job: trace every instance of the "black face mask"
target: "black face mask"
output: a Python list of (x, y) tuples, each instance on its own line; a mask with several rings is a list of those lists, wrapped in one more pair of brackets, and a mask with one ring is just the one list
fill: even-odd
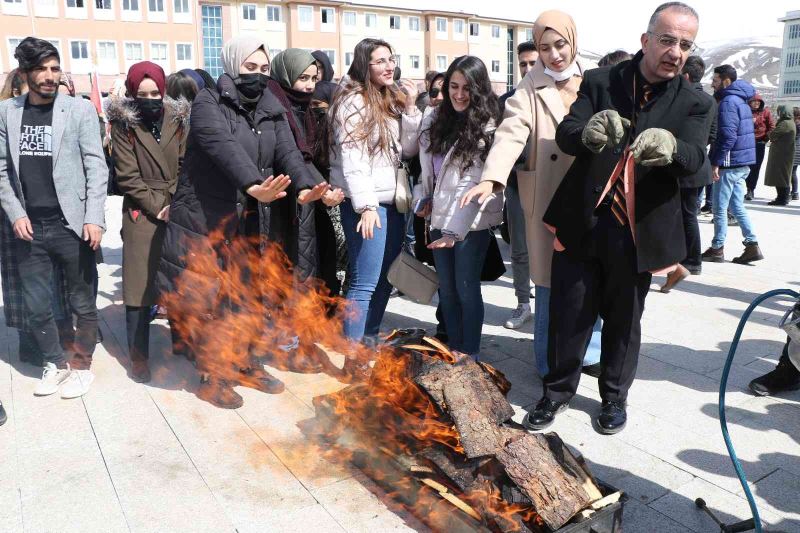
[(249, 74), (240, 74), (236, 84), (239, 91), (243, 96), (250, 99), (258, 97), (263, 92), (267, 85), (268, 79), (267, 75), (260, 73), (253, 73)]
[(152, 124), (158, 121), (161, 117), (163, 109), (163, 100), (160, 98), (156, 99), (140, 98), (136, 98), (135, 101), (141, 116), (144, 121)]

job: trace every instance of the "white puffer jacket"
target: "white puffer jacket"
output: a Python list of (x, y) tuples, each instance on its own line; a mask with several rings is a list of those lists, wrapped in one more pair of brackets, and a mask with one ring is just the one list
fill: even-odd
[[(364, 101), (362, 95), (354, 94), (343, 101), (334, 118), (333, 127), (334, 138), (330, 153), (330, 180), (332, 186), (342, 188), (346, 196), (352, 201), (353, 207), (357, 212), (368, 206), (393, 203), (396, 189), (396, 160), (394, 153), (390, 156), (381, 152), (370, 158), (368, 147), (365, 143), (345, 142), (348, 133), (355, 129), (360, 121), (364, 120)], [(403, 159), (414, 157), (419, 149), (418, 133), (423, 114), (418, 112), (414, 115), (402, 114), (401, 121), (393, 121), (390, 127), (394, 141)], [(375, 131), (370, 140), (370, 144), (378, 143), (378, 135)]]
[[(435, 112), (425, 116), (420, 127), (419, 150), (421, 169), (420, 181), (414, 190), (414, 206), (420, 200), (429, 198), (432, 202), (432, 210), (430, 220), (431, 228), (455, 235), (458, 240), (466, 238), (468, 232), (487, 229), (502, 224), (503, 193), (494, 194), (483, 205), (479, 205), (476, 199), (462, 209), (459, 205), (462, 197), (473, 187), (481, 182), (483, 163), (477, 155), (469, 168), (463, 172), (463, 162), (453, 160), (453, 147), (448, 151), (443, 160), (438, 176), (434, 176), (433, 155), (428, 150), (430, 145), (429, 130), (436, 116)], [(486, 126), (487, 131), (493, 131), (496, 125), (492, 122)]]

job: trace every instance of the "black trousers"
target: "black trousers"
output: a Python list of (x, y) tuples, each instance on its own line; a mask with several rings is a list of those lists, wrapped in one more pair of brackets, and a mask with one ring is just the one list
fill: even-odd
[(625, 401), (636, 372), (641, 339), (641, 318), (652, 275), (648, 273), (637, 273), (636, 252), (629, 227), (620, 227), (611, 214), (608, 206), (601, 206), (598, 224), (588, 235), (582, 250), (555, 252), (552, 263), (548, 357), (549, 372), (544, 378), (545, 396), (557, 402), (567, 401), (576, 393), (581, 373), (583, 357), (598, 315), (603, 319), (601, 342), (601, 371), (599, 386), (601, 399), (611, 401)]
[(701, 266), (702, 262), (701, 257), (701, 246), (700, 231), (697, 216), (697, 201), (701, 188), (681, 188), (681, 206), (686, 245), (687, 255), (682, 264), (687, 267), (692, 267)]
[(763, 163), (765, 155), (766, 142), (760, 141), (756, 141), (756, 161), (755, 165), (750, 165), (750, 172), (746, 180), (747, 189), (754, 192), (757, 185), (761, 167)]
[(130, 306), (126, 306), (126, 329), (129, 352), (129, 356), (132, 361), (140, 361), (149, 359), (149, 351), (151, 306), (144, 306), (140, 307)]
[(77, 318), (74, 348), (78, 366), (87, 369), (90, 365), (97, 338), (98, 316), (96, 306), (95, 288), (96, 272), (95, 252), (65, 225), (63, 220), (32, 221), (33, 241), (15, 240), (19, 263), (19, 271), (24, 301), (29, 312), (32, 331), (45, 363), (53, 363), (61, 369), (67, 364), (60, 341), (59, 333), (52, 309), (52, 278), (54, 261), (62, 265), (67, 285), (70, 305)]

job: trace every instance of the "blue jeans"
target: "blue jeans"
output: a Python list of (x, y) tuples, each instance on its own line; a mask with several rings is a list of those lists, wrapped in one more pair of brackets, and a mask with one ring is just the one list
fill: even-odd
[(514, 288), (516, 297), (519, 304), (530, 304), (530, 275), (529, 258), (526, 237), (526, 230), (524, 212), (521, 204), (518, 187), (510, 186), (505, 189), (506, 208), (511, 246), (511, 258)]
[[(434, 259), (439, 280), (439, 296), (450, 348), (471, 355), (479, 354), (484, 313), (480, 277), (489, 243), (490, 235), (489, 230), (469, 231), (464, 241), (456, 242), (454, 248), (433, 249)], [(432, 242), (442, 237), (440, 230), (431, 230)]]
[(745, 245), (757, 242), (750, 220), (744, 205), (745, 181), (750, 171), (749, 167), (744, 166), (732, 168), (720, 169), (720, 179), (713, 184), (713, 192), (714, 236), (712, 242), (712, 248), (717, 249), (723, 246), (726, 241), (728, 225), (727, 214), (729, 210), (736, 219), (743, 235)]
[(373, 239), (364, 239), (356, 229), (361, 216), (354, 211), (350, 200), (346, 199), (341, 205), (341, 216), (349, 257), (349, 273), (350, 285), (346, 297), (354, 312), (344, 320), (344, 333), (346, 337), (359, 341), (365, 336), (374, 336), (378, 334), (392, 288), (387, 279), (387, 273), (391, 264), (398, 255), (403, 244), (405, 229), (405, 216), (399, 213), (393, 204), (381, 204), (377, 210), (382, 228), (375, 227)]
[[(547, 287), (535, 285), (534, 345), (534, 351), (537, 370), (543, 378), (548, 372), (547, 354), (549, 319), (549, 308), (551, 289)], [(583, 366), (593, 365), (600, 362), (602, 320), (598, 318), (592, 329), (592, 334), (583, 359)]]

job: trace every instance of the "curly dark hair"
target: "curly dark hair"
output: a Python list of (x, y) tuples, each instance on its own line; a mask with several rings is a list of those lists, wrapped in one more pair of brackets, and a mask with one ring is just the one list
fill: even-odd
[[(444, 94), (444, 100), (440, 105), (433, 123), (427, 133), (430, 138), (429, 152), (435, 154), (444, 154), (454, 146), (452, 161), (460, 160), (463, 164), (462, 170), (466, 171), (474, 163), (476, 155), (484, 162), (490, 150), (494, 134), (485, 130), (488, 123), (493, 120), (495, 127), (500, 121), (500, 109), (498, 99), (493, 90), (485, 64), (478, 57), (466, 55), (456, 58), (451, 64), (446, 72), (442, 90)], [(457, 71), (466, 78), (470, 93), (469, 107), (463, 112), (457, 112), (453, 107), (449, 93), (451, 78)]]

